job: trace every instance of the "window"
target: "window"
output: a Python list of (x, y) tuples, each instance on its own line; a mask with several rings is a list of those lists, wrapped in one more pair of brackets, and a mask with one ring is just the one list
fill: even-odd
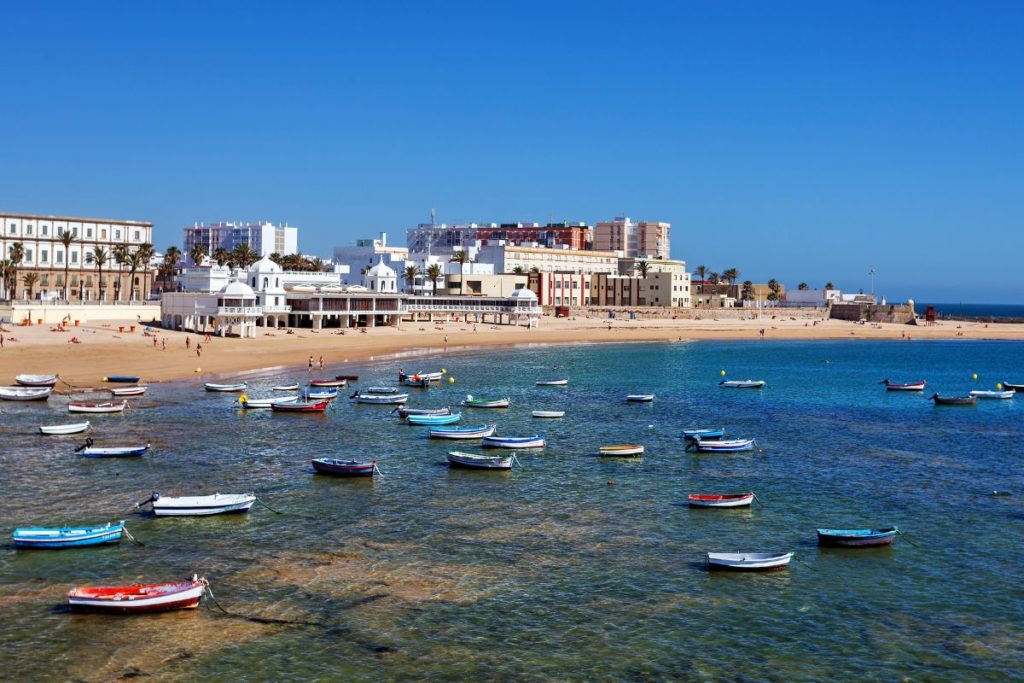
[[(107, 239), (107, 233), (106, 229), (102, 229), (100, 232), (100, 239), (105, 240)], [(91, 238), (91, 228), (90, 231), (90, 235), (89, 235)]]
[(74, 237), (78, 237), (79, 231), (77, 226), (72, 228), (72, 234)]
[(41, 232), (42, 236), (48, 236), (48, 226), (46, 225), (42, 225), (41, 228)]
[(137, 242), (140, 241), (140, 233), (137, 229), (135, 232), (134, 230), (134, 235), (133, 239)]
[(12, 223), (9, 226), (9, 234), (11, 235), (15, 235), (16, 233), (16, 224)]
[(32, 249), (24, 249), (24, 262), (28, 263), (33, 260), (33, 253)]
[(63, 251), (59, 251), (55, 253), (56, 263), (59, 264), (63, 264), (64, 262), (64, 253)]
[(49, 263), (49, 255), (48, 250), (42, 249), (40, 253), (40, 263)]
[(42, 274), (40, 277), (40, 285), (44, 287), (49, 286), (49, 278), (48, 274)]
[(77, 264), (78, 262), (78, 252), (71, 252), (71, 259), (70, 263), (73, 264)]
[(122, 230), (118, 229), (114, 231), (115, 239), (120, 240), (121, 238), (121, 231)]
[(78, 286), (79, 282), (78, 276), (76, 275), (72, 275), (71, 278), (71, 286)]
[[(92, 238), (93, 236), (93, 230), (91, 227), (89, 228), (86, 230), (87, 238)], [(105, 233), (104, 236), (105, 238)]]
[(33, 233), (33, 227), (31, 224), (27, 224), (26, 227), (26, 235), (31, 236)]

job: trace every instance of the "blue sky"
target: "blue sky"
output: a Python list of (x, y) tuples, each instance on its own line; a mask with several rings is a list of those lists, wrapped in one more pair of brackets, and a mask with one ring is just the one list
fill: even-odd
[(197, 220), (273, 220), (300, 226), (300, 250), (328, 256), (331, 247), (386, 230), (398, 241), (435, 206), (439, 221), (595, 221), (617, 215), (673, 222), (673, 256), (717, 270), (736, 266), (743, 278), (869, 289), (868, 269), (877, 268), (876, 290), (894, 300), (1024, 302), (1022, 206), (1024, 162), (1024, 3), (583, 2), (294, 4), (182, 3), (16, 3), (4, 11), (5, 50), (0, 65), (0, 210), (153, 220), (158, 249), (181, 241), (180, 227)]

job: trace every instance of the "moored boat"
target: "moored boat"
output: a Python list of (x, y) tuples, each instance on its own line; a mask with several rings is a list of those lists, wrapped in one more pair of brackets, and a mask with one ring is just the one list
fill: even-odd
[(102, 381), (110, 383), (128, 383), (135, 384), (139, 382), (140, 378), (139, 376), (118, 375), (113, 375), (104, 377)]
[(57, 383), (58, 375), (23, 374), (18, 374), (15, 378), (16, 383), (21, 386), (38, 387), (53, 387)]
[(147, 386), (136, 386), (132, 387), (114, 388), (107, 390), (114, 396), (133, 396), (145, 394), (148, 388)]
[(377, 386), (366, 388), (366, 393), (371, 394), (384, 395), (393, 394), (397, 394), (399, 391), (399, 389), (395, 387)]
[(695, 507), (705, 507), (726, 508), (750, 506), (756, 495), (752, 492), (747, 493), (729, 494), (689, 494), (688, 499), (689, 505)]
[(932, 401), (937, 405), (971, 406), (976, 405), (977, 397), (972, 395), (964, 396), (941, 396), (937, 393), (934, 393), (928, 400)]
[(655, 398), (655, 394), (632, 394), (626, 396), (626, 402), (652, 402)]
[(513, 437), (491, 436), (482, 437), (482, 447), (515, 449), (538, 448), (543, 448), (545, 444), (544, 438), (539, 435), (524, 437)]
[(418, 426), (438, 426), (455, 424), (461, 420), (461, 413), (453, 414), (429, 415), (409, 415), (406, 419), (409, 425)]
[(154, 491), (149, 499), (136, 504), (137, 509), (149, 503), (156, 516), (206, 516), (218, 514), (248, 512), (256, 500), (255, 493), (233, 494), (222, 494), (218, 493), (210, 495), (170, 497), (161, 495)]
[(475, 408), (508, 408), (510, 405), (510, 398), (506, 397), (500, 398), (475, 398), (472, 394), (468, 394), (463, 402), (463, 406)]
[(687, 449), (693, 448), (701, 452), (733, 452), (753, 450), (755, 443), (755, 438), (720, 440), (708, 440), (697, 438), (687, 445)]
[(926, 385), (926, 381), (922, 380), (913, 382), (901, 383), (891, 382), (888, 378), (880, 382), (885, 385), (887, 391), (923, 391)]
[(192, 609), (198, 607), (201, 598), (206, 589), (206, 581), (194, 575), (191, 579), (179, 582), (143, 584), (120, 586), (92, 586), (73, 588), (68, 594), (68, 602), (71, 610), (120, 613), (124, 614), (167, 611), (181, 609)]
[(345, 386), (347, 383), (347, 379), (330, 379), (321, 378), (317, 379), (313, 379), (309, 381), (310, 386), (326, 388), (336, 388)]
[(1024, 384), (1019, 384), (1006, 382), (1002, 382), (1003, 389), (1012, 390), (1016, 392), (1024, 392)]
[(39, 428), (41, 434), (48, 435), (68, 435), (80, 433), (86, 431), (90, 425), (89, 421), (59, 425), (41, 425)]
[(330, 400), (337, 398), (338, 394), (338, 388), (310, 388), (305, 393), (305, 398), (308, 400), (321, 400), (325, 399)]
[(274, 403), (289, 404), (293, 404), (298, 402), (298, 396), (262, 398), (250, 398), (245, 393), (238, 397), (238, 402), (243, 409), (271, 409)]
[(108, 523), (104, 525), (50, 528), (44, 527), (25, 527), (13, 529), (12, 537), (15, 546), (21, 548), (28, 548), (45, 549), (79, 547), (119, 542), (124, 532), (124, 520), (114, 523)]
[(565, 411), (554, 411), (536, 410), (532, 412), (532, 417), (537, 418), (547, 418), (551, 419), (556, 418), (561, 418), (565, 416)]
[(94, 443), (92, 438), (87, 438), (85, 444), (76, 448), (75, 452), (87, 457), (103, 458), (104, 457), (128, 457), (141, 456), (150, 448), (150, 444), (122, 446), (98, 447), (93, 445)]
[(349, 382), (355, 382), (359, 380), (359, 375), (336, 375), (335, 379), (341, 380), (345, 380)]
[(205, 390), (209, 392), (242, 392), (246, 390), (247, 385), (244, 381), (240, 383), (221, 384), (219, 383), (205, 383), (204, 386)]
[(451, 409), (447, 407), (438, 409), (425, 409), (409, 408), (402, 406), (404, 407), (396, 408), (393, 412), (397, 411), (400, 418), (405, 418), (412, 415), (419, 415), (423, 416), (430, 415), (447, 415), (451, 414)]
[(429, 438), (466, 440), (473, 439), (477, 439), (492, 435), (497, 425), (480, 425), (478, 426), (465, 426), (461, 427), (449, 426), (444, 426), (431, 428), (428, 433)]
[(621, 445), (615, 445), (601, 446), (599, 449), (599, 455), (609, 457), (634, 457), (643, 455), (645, 451), (644, 445), (623, 444)]
[(722, 380), (719, 384), (720, 387), (725, 388), (761, 388), (765, 386), (766, 382), (763, 380)]
[(380, 405), (400, 405), (408, 402), (409, 394), (363, 394), (357, 391), (350, 398), (353, 402), (361, 404)]
[(299, 385), (296, 383), (294, 384), (284, 385), (280, 385), (272, 386), (271, 389), (273, 391), (296, 391), (299, 389)]
[(8, 386), (10, 387), (0, 387), (0, 399), (14, 401), (29, 401), (46, 400), (53, 391), (53, 387)]
[(410, 377), (406, 377), (403, 381), (403, 384), (410, 387), (419, 388), (430, 388), (431, 380), (418, 375), (414, 375)]
[(376, 469), (376, 460), (366, 461), (344, 460), (329, 458), (315, 458), (311, 460), (313, 468), (319, 473), (337, 476), (354, 477), (372, 476)]
[(469, 468), (482, 469), (498, 469), (507, 470), (511, 468), (514, 455), (502, 456), (494, 456), (457, 451), (449, 451), (446, 456), (450, 465)]
[(826, 529), (820, 528), (816, 530), (819, 544), (827, 546), (858, 547), (865, 547), (887, 545), (892, 544), (898, 531), (898, 527), (893, 526), (874, 529)]
[(68, 403), (68, 413), (90, 413), (94, 414), (115, 413), (123, 412), (128, 404), (126, 400), (116, 402), (85, 402), (73, 401)]
[(724, 428), (689, 428), (683, 430), (683, 437), (688, 440), (705, 439), (721, 439), (725, 434)]
[(311, 401), (296, 401), (291, 402), (279, 401), (275, 401), (271, 403), (272, 412), (303, 413), (324, 413), (331, 402), (329, 400)]
[(980, 399), (1010, 399), (1014, 397), (1016, 392), (1013, 390), (996, 391), (992, 390), (970, 390), (970, 396)]
[(794, 553), (716, 553), (708, 552), (706, 556), (706, 564), (709, 569), (714, 569), (740, 571), (765, 571), (784, 568), (788, 566)]
[(570, 380), (566, 379), (559, 379), (557, 380), (540, 380), (535, 382), (535, 386), (566, 386)]

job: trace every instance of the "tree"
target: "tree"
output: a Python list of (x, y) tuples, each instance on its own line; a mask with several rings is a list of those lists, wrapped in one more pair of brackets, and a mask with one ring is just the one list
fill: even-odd
[(0, 262), (0, 285), (2, 285), (4, 298), (11, 299), (15, 298), (11, 294), (11, 280), (14, 270), (14, 263), (9, 259), (2, 259)]
[[(140, 264), (144, 269), (145, 274), (148, 275), (151, 273), (150, 262), (154, 254), (154, 249), (152, 243), (144, 242), (137, 247), (137, 252), (140, 256)], [(143, 277), (141, 288), (141, 296), (142, 300), (146, 300), (146, 277)]]
[(135, 276), (139, 268), (148, 263), (148, 259), (143, 259), (143, 254), (140, 249), (128, 254), (127, 260), (130, 270), (130, 276), (128, 292), (128, 300), (132, 300), (134, 293)]
[(427, 268), (426, 275), (428, 279), (432, 282), (432, 293), (436, 297), (437, 281), (443, 277), (444, 273), (443, 267), (437, 263), (433, 263)]
[(753, 299), (753, 284), (751, 280), (747, 280), (743, 282), (741, 292), (741, 300), (745, 301)]
[(129, 252), (126, 244), (115, 244), (111, 250), (111, 258), (118, 267), (118, 277), (115, 286), (114, 300), (117, 300), (122, 290), (123, 268), (128, 262), (129, 258)]
[(18, 268), (24, 258), (24, 245), (19, 241), (12, 244), (9, 249), (9, 258), (12, 264), (11, 281), (11, 300), (17, 299)]
[(828, 290), (835, 289), (834, 284), (830, 281), (825, 284), (825, 289)]
[(97, 266), (98, 274), (99, 299), (102, 303), (104, 297), (103, 265), (111, 258), (106, 249), (100, 246), (95, 246), (92, 251), (86, 256), (86, 262)]
[(202, 266), (203, 262), (208, 255), (207, 249), (205, 245), (196, 243), (189, 252), (189, 257), (195, 266)]
[(415, 265), (409, 265), (404, 268), (404, 278), (406, 281), (410, 291), (414, 291), (415, 281), (420, 274), (418, 266), (414, 264)]
[(798, 285), (798, 290), (803, 291), (805, 291), (809, 289), (808, 283), (804, 282), (800, 282)]
[(324, 268), (324, 264), (322, 260), (318, 257), (314, 257), (309, 263), (311, 270), (319, 272), (323, 272)]
[(696, 266), (695, 272), (698, 276), (699, 280), (704, 281), (707, 273), (707, 268), (704, 264)]
[(526, 274), (526, 271), (522, 265), (518, 265), (513, 268), (512, 272), (513, 274), (522, 275)]
[(217, 247), (212, 253), (211, 257), (216, 264), (220, 267), (222, 267), (229, 263), (232, 259), (231, 254), (225, 247)]
[(182, 258), (182, 253), (177, 247), (172, 245), (166, 249), (160, 271), (162, 280), (164, 281), (164, 287), (166, 290), (168, 280), (173, 281), (173, 277), (177, 270), (177, 266), (180, 262)]
[(727, 282), (730, 286), (735, 283), (739, 276), (739, 270), (733, 267), (734, 268), (729, 268), (723, 271), (722, 276)]
[(269, 257), (271, 260), (281, 266), (282, 255), (278, 252), (272, 252)]
[(234, 262), (239, 268), (247, 269), (259, 259), (259, 254), (247, 243), (238, 243), (231, 253)]
[(63, 297), (65, 301), (69, 301), (68, 288), (69, 281), (68, 276), (71, 257), (70, 251), (71, 245), (74, 239), (74, 234), (70, 231), (62, 229), (58, 235), (58, 239), (64, 247), (64, 264)]
[(29, 272), (22, 278), (28, 291), (27, 296), (28, 299), (32, 299), (35, 286), (39, 279), (39, 275), (34, 272)]
[(460, 250), (453, 253), (450, 262), (460, 263), (460, 295), (464, 294), (465, 281), (464, 272), (465, 264), (469, 262), (469, 257), (465, 250)]
[(781, 286), (776, 279), (773, 278), (768, 281), (767, 285), (770, 291), (767, 297), (768, 301), (775, 301), (779, 300), (779, 294), (781, 290)]
[(707, 282), (712, 285), (713, 293), (718, 294), (718, 286), (720, 279), (719, 273), (715, 272), (712, 272), (708, 275)]
[(644, 260), (640, 260), (635, 263), (635, 269), (643, 279), (646, 279), (650, 270), (650, 265), (648, 261)]

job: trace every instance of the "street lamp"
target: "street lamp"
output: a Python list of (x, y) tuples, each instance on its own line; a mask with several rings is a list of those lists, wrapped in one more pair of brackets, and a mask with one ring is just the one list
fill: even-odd
[(868, 273), (871, 279), (871, 294), (874, 295), (874, 277), (876, 273), (876, 269), (873, 267), (871, 267)]

